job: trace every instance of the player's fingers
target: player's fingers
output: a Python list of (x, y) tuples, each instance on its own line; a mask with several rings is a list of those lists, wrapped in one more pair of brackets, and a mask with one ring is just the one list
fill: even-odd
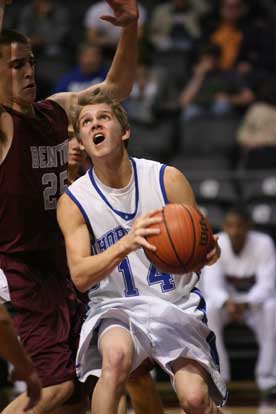
[(144, 223), (145, 226), (148, 226), (156, 224), (161, 224), (159, 223), (163, 222), (163, 218), (161, 216), (157, 216), (159, 217), (146, 218), (143, 223)]
[(40, 388), (38, 389), (31, 390), (31, 391), (28, 396), (29, 396), (29, 399), (27, 404), (24, 409), (25, 412), (35, 407), (38, 403), (40, 399)]
[(132, 20), (128, 15), (123, 15), (115, 17), (110, 15), (103, 15), (105, 16), (101, 16), (101, 20), (107, 21), (113, 25), (116, 26), (123, 27), (128, 25)]
[(140, 243), (141, 247), (142, 247), (154, 252), (157, 250), (156, 246), (155, 246), (147, 241), (146, 239), (142, 238), (141, 237)]
[(152, 217), (152, 216), (162, 212), (163, 209), (161, 208), (156, 209), (152, 210), (146, 214), (148, 217)]
[(114, 25), (116, 25), (117, 21), (117, 20), (114, 16), (108, 15), (104, 15), (99, 18), (102, 20), (107, 21), (113, 24)]
[(139, 236), (145, 237), (147, 236), (160, 234), (161, 231), (160, 228), (139, 228), (141, 229), (137, 229), (135, 233), (136, 236), (141, 237)]
[(220, 255), (218, 253), (214, 252), (213, 254), (209, 253), (208, 254), (206, 257), (207, 262), (206, 265), (210, 266), (215, 263), (218, 259)]
[(37, 405), (41, 397), (41, 384), (39, 379), (36, 374), (33, 374), (31, 379), (30, 380), (27, 384), (27, 395), (29, 398), (28, 402), (23, 411), (27, 411), (31, 409), (36, 405)]
[(221, 251), (220, 247), (217, 242), (217, 240), (216, 239), (216, 243), (214, 248), (207, 254), (206, 258), (208, 262), (210, 261), (214, 262), (220, 257)]
[[(133, 227), (134, 231), (140, 229), (147, 228), (150, 226), (151, 226), (159, 224), (163, 221), (163, 218), (161, 217), (155, 217), (151, 218), (147, 217), (140, 217), (135, 223)], [(159, 229), (159, 226), (155, 227), (153, 228), (155, 229)]]

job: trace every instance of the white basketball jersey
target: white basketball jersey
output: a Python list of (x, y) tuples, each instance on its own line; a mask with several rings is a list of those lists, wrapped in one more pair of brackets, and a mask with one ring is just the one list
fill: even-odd
[[(134, 220), (141, 215), (153, 209), (162, 208), (167, 202), (163, 178), (166, 166), (157, 162), (143, 159), (131, 158), (133, 172), (131, 180), (126, 187), (118, 189), (111, 188), (101, 183), (92, 169), (72, 184), (67, 190), (67, 194), (78, 206), (85, 220), (91, 235), (91, 246), (92, 254), (100, 253), (115, 243), (130, 230)], [(174, 275), (159, 272), (147, 259), (142, 248), (130, 253), (105, 279), (90, 289), (89, 294), (90, 304), (96, 303), (108, 299), (121, 297), (148, 296), (159, 297), (174, 303), (181, 303), (183, 299), (187, 301), (187, 297), (198, 281), (198, 276), (194, 273), (189, 273), (182, 275)]]
[[(219, 233), (219, 244), (221, 248), (221, 257), (213, 266), (204, 268), (202, 279), (202, 286), (207, 299), (212, 301), (220, 307), (230, 297), (237, 301), (246, 302), (253, 304), (259, 304), (264, 302), (270, 297), (275, 297), (276, 256), (274, 243), (269, 235), (252, 230), (248, 232), (245, 244), (242, 250), (238, 255), (234, 253), (229, 236), (225, 232)], [(214, 285), (214, 289), (209, 288)]]

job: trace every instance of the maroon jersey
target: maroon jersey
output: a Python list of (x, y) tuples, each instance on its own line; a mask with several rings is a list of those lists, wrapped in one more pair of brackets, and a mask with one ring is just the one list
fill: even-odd
[(56, 206), (58, 197), (64, 190), (67, 179), (67, 161), (68, 155), (67, 144), (67, 117), (65, 112), (56, 102), (49, 100), (34, 103), (35, 117), (29, 117), (12, 109), (6, 108), (13, 118), (14, 132), (12, 144), (5, 159), (0, 166), (0, 253), (11, 255), (22, 259), (27, 258), (39, 263), (55, 261), (58, 255), (64, 256), (64, 249), (63, 240), (56, 219)]

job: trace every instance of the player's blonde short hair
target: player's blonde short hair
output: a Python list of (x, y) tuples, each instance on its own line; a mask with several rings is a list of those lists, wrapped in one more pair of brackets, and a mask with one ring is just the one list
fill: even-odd
[(127, 131), (130, 127), (127, 113), (120, 103), (109, 95), (108, 93), (103, 91), (99, 88), (96, 88), (91, 95), (82, 98), (78, 105), (73, 106), (70, 111), (70, 120), (76, 135), (79, 140), (80, 138), (80, 127), (79, 120), (80, 114), (83, 108), (88, 105), (94, 105), (104, 103), (110, 106), (113, 113), (119, 122), (121, 126), (123, 131)]

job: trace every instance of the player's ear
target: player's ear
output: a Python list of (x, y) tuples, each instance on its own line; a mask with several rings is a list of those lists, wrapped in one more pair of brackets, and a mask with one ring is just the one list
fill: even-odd
[(122, 136), (122, 141), (125, 141), (129, 139), (130, 137), (130, 128), (129, 128), (125, 130)]

